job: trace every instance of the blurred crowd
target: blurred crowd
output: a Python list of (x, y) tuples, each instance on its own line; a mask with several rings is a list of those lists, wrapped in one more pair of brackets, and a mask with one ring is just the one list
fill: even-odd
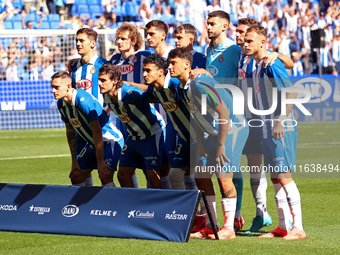
[[(0, 29), (72, 29), (77, 30), (83, 27), (89, 27), (95, 29), (105, 29), (116, 28), (124, 22), (131, 22), (141, 28), (152, 19), (161, 19), (169, 24), (168, 44), (174, 44), (173, 32), (175, 27), (184, 23), (191, 23), (197, 28), (198, 38), (194, 50), (204, 53), (209, 44), (209, 40), (206, 32), (206, 17), (209, 12), (216, 10), (223, 10), (230, 14), (231, 22), (228, 33), (230, 39), (235, 39), (237, 20), (241, 18), (252, 17), (268, 30), (268, 49), (290, 56), (295, 63), (294, 69), (290, 70), (292, 76), (299, 76), (319, 73), (319, 65), (322, 69), (322, 73), (336, 75), (340, 70), (340, 1), (326, 0), (225, 0), (76, 0), (0, 0)], [(49, 79), (50, 75), (64, 67), (64, 63), (71, 57), (77, 57), (76, 51), (64, 52), (63, 48), (65, 44), (61, 38), (55, 36), (46, 38), (35, 37), (25, 38), (1, 39), (0, 48), (0, 80), (27, 80)], [(324, 30), (325, 46), (320, 49), (313, 49), (311, 31), (318, 29)]]

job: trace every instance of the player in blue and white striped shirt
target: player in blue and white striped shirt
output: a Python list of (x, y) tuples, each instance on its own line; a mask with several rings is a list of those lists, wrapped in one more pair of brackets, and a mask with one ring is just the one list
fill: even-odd
[[(284, 240), (293, 240), (306, 238), (306, 234), (303, 229), (300, 196), (299, 191), (292, 177), (291, 171), (295, 171), (297, 133), (296, 126), (293, 122), (292, 109), (293, 105), (287, 105), (285, 109), (288, 115), (281, 115), (281, 92), (283, 88), (292, 86), (287, 73), (282, 63), (277, 59), (271, 66), (263, 67), (263, 58), (267, 53), (266, 42), (267, 44), (267, 32), (263, 27), (258, 25), (248, 28), (244, 41), (244, 45), (247, 55), (252, 56), (256, 62), (256, 71), (249, 74), (252, 78), (252, 82), (255, 98), (255, 109), (260, 110), (269, 110), (276, 95), (273, 92), (272, 88), (278, 89), (277, 102), (277, 106), (273, 113), (265, 115), (258, 114), (259, 123), (263, 123), (255, 130), (262, 142), (262, 148), (264, 155), (264, 166), (275, 171), (271, 171), (271, 178), (274, 185), (277, 208), (279, 219), (279, 226), (274, 230), (269, 233), (260, 236), (260, 238), (264, 238), (283, 237)], [(282, 199), (284, 204), (288, 202), (290, 209), (290, 215), (287, 211), (282, 209)], [(293, 229), (289, 232), (289, 219), (292, 214), (293, 218)], [(287, 93), (287, 98), (295, 98), (296, 94)], [(284, 127), (281, 121), (286, 119)]]
[(132, 176), (136, 168), (143, 168), (145, 164), (148, 179), (152, 188), (161, 188), (158, 171), (162, 160), (162, 154), (164, 143), (163, 129), (164, 125), (163, 120), (157, 111), (148, 102), (148, 94), (140, 89), (125, 83), (121, 80), (121, 75), (119, 67), (112, 64), (106, 64), (100, 68), (99, 85), (101, 93), (105, 94), (105, 101), (109, 107), (120, 119), (125, 125), (129, 134), (124, 146), (120, 160), (120, 165), (118, 177), (122, 187), (134, 187), (132, 179)]
[[(83, 89), (95, 97), (103, 107), (104, 103), (103, 95), (101, 95), (98, 86), (98, 71), (101, 66), (107, 62), (106, 60), (98, 56), (95, 52), (96, 44), (98, 37), (97, 32), (92, 29), (88, 28), (82, 28), (77, 31), (76, 36), (76, 45), (78, 53), (81, 57), (81, 59), (71, 60), (69, 64), (70, 72), (72, 79), (72, 87), (78, 89)], [(79, 154), (80, 151), (87, 142), (77, 135), (77, 149)], [(89, 177), (86, 181), (87, 186), (92, 186), (92, 177)]]
[[(183, 95), (199, 128), (195, 131), (201, 130), (196, 137), (197, 141), (197, 148), (196, 157), (201, 159), (202, 166), (207, 167), (213, 167), (219, 165), (227, 166), (226, 172), (218, 172), (219, 182), (222, 195), (222, 202), (223, 212), (225, 219), (223, 227), (218, 233), (220, 239), (230, 239), (235, 238), (233, 225), (236, 206), (236, 191), (232, 179), (232, 172), (228, 170), (238, 171), (240, 166), (240, 159), (243, 147), (248, 135), (248, 126), (245, 125), (245, 116), (233, 116), (232, 101), (232, 96), (228, 93), (226, 89), (215, 89), (216, 81), (209, 76), (203, 75), (192, 80), (189, 78), (190, 74), (192, 62), (192, 54), (188, 49), (180, 48), (176, 48), (169, 53), (169, 69), (171, 76), (179, 79), (181, 83), (179, 87), (183, 89)], [(203, 173), (196, 169), (203, 169), (199, 167), (195, 167), (196, 173), (196, 181), (198, 188), (204, 190), (207, 194), (207, 198), (215, 195), (210, 173)], [(216, 212), (213, 213), (214, 221), (212, 224), (207, 218), (207, 226), (202, 230), (191, 235), (191, 237), (202, 238), (214, 238), (208, 234), (212, 234), (211, 225), (216, 223)], [(207, 96), (207, 114), (201, 114), (201, 95)], [(209, 207), (213, 210), (213, 204), (215, 199), (208, 199)], [(229, 123), (217, 125), (213, 124), (218, 120)], [(204, 204), (200, 204), (203, 212), (205, 209)], [(202, 153), (206, 156), (201, 157)], [(230, 124), (231, 120), (234, 124)]]
[[(179, 80), (175, 78), (171, 78), (170, 74), (166, 75), (167, 65), (167, 61), (158, 54), (152, 54), (145, 59), (144, 62), (143, 73), (146, 84), (153, 85), (148, 87), (148, 92), (158, 99), (167, 113), (168, 116), (172, 124), (178, 135), (177, 136), (176, 147), (171, 165), (169, 176), (172, 188), (184, 190), (186, 188), (184, 184), (184, 175), (186, 171), (188, 171), (190, 164), (190, 144), (195, 137), (193, 130), (190, 127), (190, 113), (187, 105), (185, 101), (181, 99), (181, 96), (178, 90)], [(192, 134), (193, 139), (191, 137)]]
[[(138, 83), (144, 83), (142, 71), (143, 65), (143, 61), (147, 56), (152, 54), (148, 51), (141, 50), (143, 42), (142, 36), (138, 30), (135, 26), (129, 23), (124, 23), (117, 28), (115, 36), (115, 42), (117, 46), (120, 53), (113, 55), (110, 61), (113, 64), (119, 66), (122, 76), (123, 81)], [(116, 119), (116, 125), (122, 132), (125, 138), (126, 138), (128, 134), (123, 123), (122, 123), (118, 117)], [(133, 181), (136, 188), (138, 188), (138, 181), (136, 175), (133, 175)]]
[[(58, 99), (58, 108), (61, 114), (62, 119), (65, 123), (67, 136), (72, 158), (72, 165), (70, 175), (71, 181), (73, 185), (85, 186), (85, 180), (90, 172), (96, 167), (103, 186), (114, 187), (113, 177), (113, 173), (116, 169), (121, 150), (123, 143), (123, 138), (121, 132), (115, 128), (101, 105), (93, 96), (81, 89), (77, 90), (71, 87), (71, 76), (64, 70), (53, 75), (51, 83), (52, 90), (55, 99)], [(87, 142), (79, 154), (77, 153), (76, 146), (76, 138), (75, 133), (77, 133)]]

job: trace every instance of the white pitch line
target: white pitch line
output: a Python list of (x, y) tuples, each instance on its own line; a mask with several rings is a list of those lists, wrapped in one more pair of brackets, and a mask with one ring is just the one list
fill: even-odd
[(58, 137), (62, 137), (66, 135), (40, 135), (38, 136), (0, 136), (0, 139), (18, 139), (33, 138), (47, 138)]
[(26, 159), (30, 159), (45, 158), (62, 157), (66, 157), (71, 155), (69, 154), (60, 154), (58, 155), (49, 155), (35, 156), (19, 157), (4, 158), (0, 158), (0, 160), (11, 160)]

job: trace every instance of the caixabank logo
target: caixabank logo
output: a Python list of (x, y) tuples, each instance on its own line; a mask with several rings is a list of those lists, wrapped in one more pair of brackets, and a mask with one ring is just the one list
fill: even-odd
[(127, 218), (134, 218), (149, 219), (153, 219), (155, 217), (155, 213), (153, 212), (138, 210), (131, 210), (128, 214)]
[(76, 216), (79, 212), (79, 208), (75, 205), (68, 205), (64, 207), (61, 211), (61, 212), (63, 216), (68, 218)]

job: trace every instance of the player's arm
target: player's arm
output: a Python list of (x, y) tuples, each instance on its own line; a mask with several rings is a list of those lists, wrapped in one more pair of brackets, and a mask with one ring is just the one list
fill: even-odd
[(101, 174), (107, 175), (111, 174), (111, 168), (106, 165), (104, 161), (104, 145), (103, 141), (102, 130), (99, 124), (98, 118), (89, 124), (93, 134), (94, 146), (95, 146), (96, 154), (97, 165), (98, 173)]
[(124, 81), (124, 83), (125, 83), (138, 88), (145, 92), (147, 91), (148, 87), (148, 85), (137, 83), (132, 82), (128, 82)]
[(202, 68), (197, 68), (190, 71), (190, 76), (193, 81), (197, 76), (200, 77), (202, 75), (207, 75), (211, 77), (212, 79), (213, 77), (210, 72)]
[(74, 129), (71, 124), (67, 123), (65, 123), (66, 130), (66, 134), (68, 143), (70, 150), (72, 163), (71, 167), (71, 171), (69, 175), (69, 177), (70, 179), (72, 175), (75, 171), (79, 171), (80, 169), (77, 159), (77, 154), (76, 137), (76, 133)]
[(269, 52), (271, 53), (267, 53), (264, 58), (263, 67), (266, 68), (270, 63), (270, 66), (274, 63), (276, 59), (280, 59), (283, 64), (284, 64), (285, 68), (290, 69), (291, 69), (294, 67), (294, 63), (292, 59), (285, 55), (281, 54), (277, 52)]
[(222, 102), (217, 105), (214, 110), (218, 113), (220, 121), (221, 119), (223, 123), (224, 124), (219, 124), (218, 141), (216, 153), (216, 158), (217, 164), (221, 165), (219, 166), (224, 166), (224, 162), (230, 162), (226, 155), (225, 148), (225, 142), (227, 137), (228, 131), (229, 120), (230, 116), (230, 112), (228, 108), (224, 102)]

